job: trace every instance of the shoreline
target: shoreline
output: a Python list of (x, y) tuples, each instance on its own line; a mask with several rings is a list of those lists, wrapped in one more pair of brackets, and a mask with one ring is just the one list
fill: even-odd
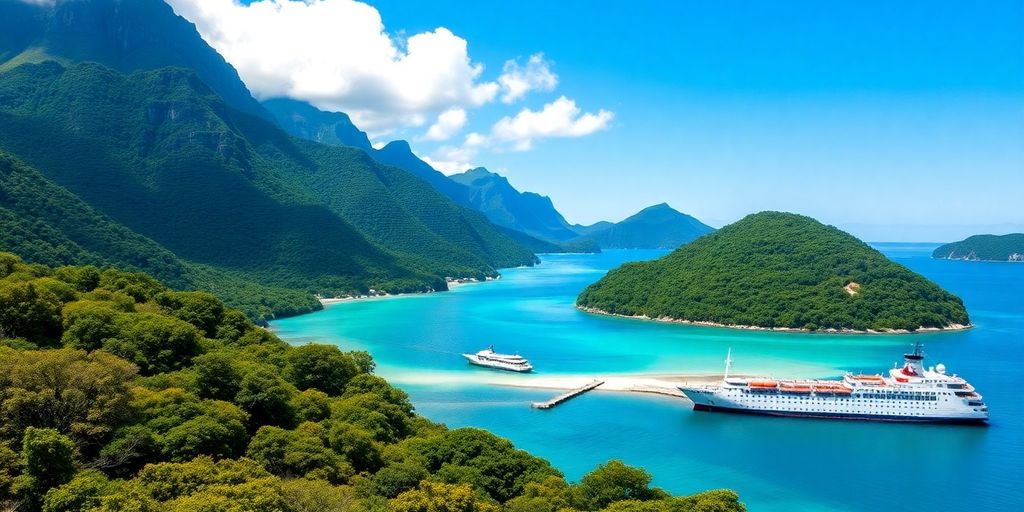
[(836, 329), (831, 328), (825, 329), (812, 330), (801, 328), (779, 327), (769, 327), (746, 325), (723, 324), (709, 321), (698, 321), (665, 317), (652, 318), (645, 315), (627, 315), (612, 313), (596, 308), (586, 307), (577, 305), (576, 309), (586, 313), (619, 318), (677, 324), (738, 330), (816, 334), (874, 335), (894, 335), (928, 333), (953, 332), (967, 330), (974, 328), (974, 324), (951, 324), (945, 328), (931, 327), (921, 327), (913, 331), (902, 329), (872, 330)]
[(316, 297), (321, 305), (325, 307), (329, 305), (347, 302), (380, 299), (420, 296), (451, 291), (458, 287), (468, 285), (479, 284), (496, 281), (501, 279), (500, 274), (496, 277), (488, 277), (483, 280), (479, 280), (475, 278), (466, 278), (450, 280), (446, 282), (448, 290), (435, 290), (415, 292), (406, 292), (393, 294), (384, 292), (360, 295), (350, 295), (338, 297)]

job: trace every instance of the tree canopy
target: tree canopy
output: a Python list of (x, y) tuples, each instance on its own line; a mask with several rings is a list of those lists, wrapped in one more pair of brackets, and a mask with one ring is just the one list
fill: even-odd
[(915, 330), (922, 327), (939, 328), (970, 324), (962, 300), (841, 230), (800, 215), (777, 212), (764, 212), (752, 215), (694, 241), (655, 261), (625, 263), (582, 291), (577, 300), (577, 307), (603, 313), (730, 325), (775, 328), (855, 330)]
[(374, 362), (366, 352), (345, 352), (328, 345), (290, 346), (208, 294), (172, 291), (145, 275), (83, 267), (52, 268), (27, 264), (10, 254), (0, 253), (0, 289), (13, 285), (45, 291), (24, 297), (25, 309), (8, 311), (5, 321), (21, 327), (0, 330), (0, 470), (0, 505), (30, 512), (324, 511), (589, 511), (636, 502), (666, 510), (743, 511), (733, 493), (701, 499), (719, 508), (681, 508), (667, 493), (649, 487), (649, 474), (613, 461), (572, 485), (548, 462), (478, 428), (450, 430), (416, 415), (407, 395), (372, 373)]

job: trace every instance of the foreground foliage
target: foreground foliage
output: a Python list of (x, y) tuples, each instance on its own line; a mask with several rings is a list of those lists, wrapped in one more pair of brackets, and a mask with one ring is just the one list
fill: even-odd
[(892, 261), (879, 252), (845, 232), (801, 215), (762, 211), (686, 245), (656, 261), (624, 264), (584, 290), (577, 299), (577, 305), (613, 314), (710, 322), (721, 324), (787, 328), (875, 330), (898, 329), (915, 330), (921, 327), (946, 327), (952, 324), (969, 324), (968, 316), (961, 300), (925, 278)]
[(406, 394), (375, 375), (373, 360), (364, 352), (345, 352), (327, 345), (290, 346), (207, 293), (173, 291), (144, 274), (84, 267), (53, 268), (25, 263), (13, 255), (0, 252), (0, 418), (0, 509), (51, 512), (177, 511), (236, 512), (288, 511), (416, 512), (649, 510), (709, 512), (745, 510), (732, 491), (713, 491), (678, 499), (650, 486), (651, 476), (613, 460), (571, 485), (550, 464), (485, 431), (476, 429), (450, 430), (416, 415)]

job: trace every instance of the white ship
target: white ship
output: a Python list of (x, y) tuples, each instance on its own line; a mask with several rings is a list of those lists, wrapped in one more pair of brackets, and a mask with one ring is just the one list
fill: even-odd
[(475, 365), (504, 370), (518, 372), (530, 372), (533, 368), (528, 360), (519, 355), (502, 354), (495, 352), (493, 346), (473, 354), (462, 354), (469, 362)]
[(891, 369), (887, 376), (846, 374), (841, 380), (784, 380), (768, 378), (730, 378), (731, 350), (727, 357), (725, 375), (721, 385), (681, 386), (680, 390), (694, 402), (694, 411), (722, 411), (781, 416), (908, 422), (966, 423), (985, 423), (989, 417), (988, 409), (981, 395), (961, 377), (947, 374), (945, 366), (941, 364), (925, 370), (921, 345), (917, 344), (913, 353), (904, 355), (904, 366)]

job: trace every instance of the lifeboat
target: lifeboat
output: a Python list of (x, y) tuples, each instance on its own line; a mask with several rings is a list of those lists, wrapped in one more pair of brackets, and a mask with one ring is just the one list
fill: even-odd
[(795, 393), (811, 393), (811, 386), (807, 384), (801, 383), (782, 383), (779, 388), (780, 392)]
[(748, 383), (751, 388), (772, 389), (778, 387), (778, 382), (773, 380), (755, 380)]

